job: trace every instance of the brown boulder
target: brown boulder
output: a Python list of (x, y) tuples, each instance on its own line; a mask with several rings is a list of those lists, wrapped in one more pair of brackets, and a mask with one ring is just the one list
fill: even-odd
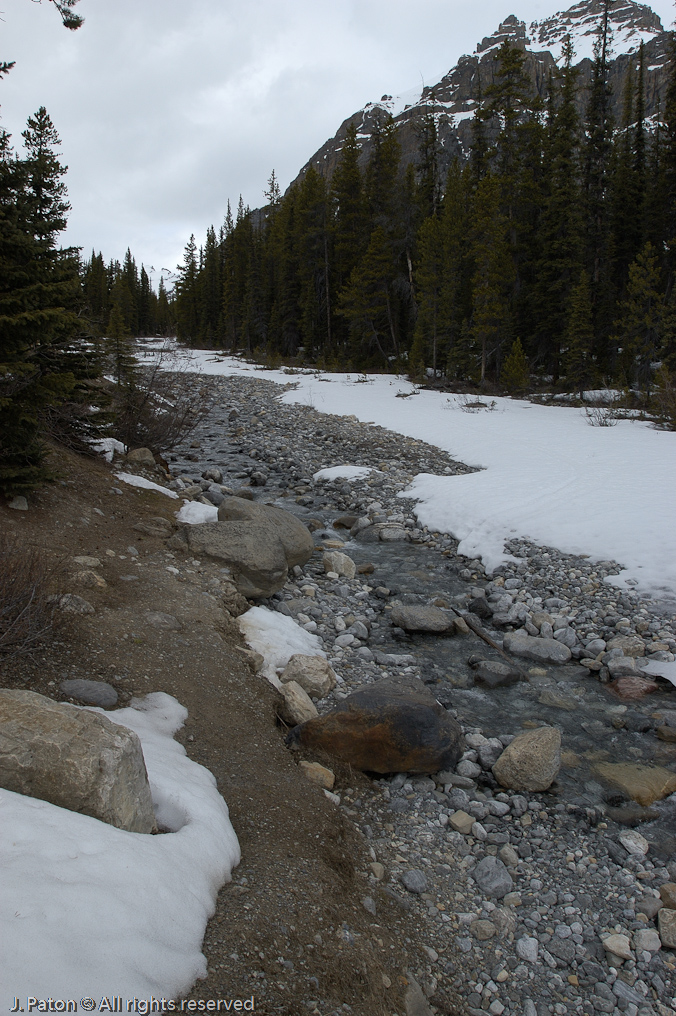
[(289, 741), (314, 750), (323, 750), (362, 771), (428, 773), (454, 768), (461, 756), (465, 744), (461, 728), (419, 680), (400, 678), (381, 680), (348, 696), (332, 711), (300, 725), (289, 736)]
[(558, 774), (561, 763), (561, 735), (558, 729), (546, 725), (516, 736), (504, 750), (493, 767), (493, 772), (500, 784), (506, 788), (521, 791), (541, 792), (548, 789)]

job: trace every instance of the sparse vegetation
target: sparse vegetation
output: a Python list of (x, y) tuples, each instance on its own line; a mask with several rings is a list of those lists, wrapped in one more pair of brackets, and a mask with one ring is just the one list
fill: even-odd
[(51, 563), (41, 551), (26, 546), (12, 537), (0, 536), (0, 666), (11, 658), (32, 653), (49, 635), (55, 624), (56, 601), (50, 598), (50, 588), (58, 567)]

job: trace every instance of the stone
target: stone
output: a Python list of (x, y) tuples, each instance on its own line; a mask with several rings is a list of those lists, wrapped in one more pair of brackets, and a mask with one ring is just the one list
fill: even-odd
[(333, 790), (335, 783), (335, 774), (329, 769), (316, 762), (301, 761), (298, 766), (308, 780), (328, 790)]
[(662, 943), (658, 934), (654, 929), (640, 929), (634, 933), (633, 940), (634, 948), (638, 954), (644, 951), (652, 953), (658, 952), (661, 948)]
[(640, 833), (635, 830), (623, 830), (618, 837), (619, 841), (628, 853), (637, 856), (642, 856), (647, 855), (650, 845), (647, 840)]
[(519, 682), (521, 679), (521, 674), (519, 670), (503, 662), (490, 660), (483, 660), (478, 663), (474, 669), (474, 679), (476, 683), (482, 684), (490, 688), (496, 688), (509, 686)]
[(501, 899), (513, 889), (513, 880), (504, 863), (497, 856), (489, 855), (482, 859), (472, 873), (473, 878), (483, 893), (492, 898)]
[(664, 725), (656, 727), (656, 734), (659, 739), (671, 743), (676, 743), (676, 727)]
[(418, 869), (412, 869), (403, 872), (400, 878), (401, 882), (408, 891), (415, 894), (421, 894), (427, 891), (428, 887), (428, 880), (422, 871)]
[(631, 677), (640, 676), (640, 672), (637, 666), (636, 658), (628, 656), (619, 656), (604, 661), (605, 665), (608, 669), (611, 679), (615, 679), (623, 677)]
[(499, 858), (503, 861), (503, 863), (509, 867), (515, 867), (519, 862), (519, 856), (510, 844), (504, 844), (501, 848), (498, 853)]
[(71, 579), (78, 585), (88, 588), (107, 588), (107, 581), (102, 576), (92, 569), (82, 569), (72, 574)]
[(665, 907), (658, 912), (658, 930), (662, 946), (671, 949), (676, 949), (676, 910)]
[(312, 720), (318, 716), (315, 705), (301, 686), (293, 680), (283, 684), (280, 690), (283, 699), (282, 718), (293, 726)]
[(597, 775), (623, 790), (625, 794), (642, 806), (647, 807), (657, 801), (669, 796), (676, 791), (676, 773), (663, 767), (646, 765), (630, 762), (620, 763), (598, 762), (594, 768)]
[(323, 699), (336, 685), (337, 681), (335, 673), (327, 660), (323, 657), (295, 654), (290, 659), (280, 678), (283, 683), (294, 681), (301, 686), (312, 699)]
[(625, 657), (631, 657), (636, 658), (645, 656), (645, 645), (642, 638), (636, 636), (620, 635), (611, 639), (607, 644), (606, 649), (609, 651), (616, 649), (621, 650)]
[(136, 464), (153, 468), (156, 466), (155, 458), (151, 450), (145, 447), (140, 447), (129, 451), (126, 456), (127, 460)]
[(75, 594), (66, 593), (68, 594), (56, 595), (56, 601), (57, 607), (64, 612), (69, 613), (82, 615), (95, 614), (95, 609), (92, 604)]
[(573, 697), (554, 688), (545, 688), (540, 694), (538, 698), (538, 703), (554, 708), (563, 709), (569, 711), (573, 711), (577, 709), (577, 703)]
[(487, 941), (496, 935), (496, 926), (489, 920), (484, 920), (480, 919), (470, 924), (470, 933), (480, 941)]
[(612, 934), (603, 938), (603, 947), (606, 952), (618, 957), (622, 960), (629, 960), (633, 959), (633, 955), (629, 938), (623, 934)]
[(431, 606), (415, 606), (395, 604), (391, 612), (390, 617), (393, 624), (408, 631), (435, 633), (444, 633), (450, 631), (453, 627), (453, 617), (448, 613), (437, 607)]
[(141, 534), (160, 539), (165, 539), (171, 536), (174, 529), (174, 525), (171, 521), (158, 517), (154, 517), (149, 520), (136, 523), (132, 528)]
[(404, 1004), (406, 1012), (406, 1016), (432, 1016), (432, 1010), (429, 1005), (422, 989), (415, 979), (409, 974), (407, 978), (407, 987), (404, 998)]
[(465, 835), (470, 835), (473, 825), (475, 821), (474, 817), (463, 810), (459, 809), (449, 816), (449, 823), (452, 829)]
[(88, 815), (130, 832), (149, 833), (157, 830), (140, 740), (134, 732), (93, 711), (53, 700), (29, 691), (1, 690), (0, 695), (0, 786), (17, 793), (42, 799), (62, 808)]
[(306, 564), (315, 549), (310, 531), (292, 514), (276, 507), (250, 502), (238, 497), (230, 497), (225, 499), (218, 509), (218, 521), (183, 527), (182, 536), (191, 552), (197, 556), (209, 556), (223, 561), (231, 569), (233, 581), (239, 593), (253, 599), (270, 596), (284, 585), (290, 568)]
[(378, 881), (382, 881), (384, 878), (386, 873), (385, 868), (382, 863), (378, 862), (372, 862), (369, 866), (374, 876)]
[(65, 696), (76, 699), (84, 704), (108, 708), (115, 706), (118, 700), (118, 694), (114, 687), (107, 682), (82, 679), (64, 680), (60, 685), (60, 690)]
[(565, 645), (557, 640), (531, 636), (520, 632), (506, 633), (503, 642), (503, 647), (515, 655), (521, 657), (544, 663), (561, 664), (567, 663), (571, 658), (571, 650)]
[(26, 496), (18, 495), (13, 497), (11, 501), (8, 502), (7, 507), (14, 510), (23, 511), (28, 511), (29, 508)]
[(668, 883), (664, 883), (660, 888), (660, 898), (664, 907), (676, 911), (676, 883), (670, 882)]
[(464, 740), (460, 726), (435, 699), (431, 691), (418, 680), (403, 677), (385, 679), (362, 688), (342, 700), (331, 712), (303, 724), (290, 735), (290, 741), (315, 750), (324, 750), (360, 770), (382, 773), (394, 772), (433, 773), (454, 767), (463, 752)]
[(179, 620), (174, 615), (157, 611), (147, 611), (145, 614), (146, 621), (153, 627), (160, 630), (181, 630), (183, 626)]
[(91, 569), (101, 567), (101, 563), (100, 559), (90, 556), (82, 555), (73, 557), (73, 562), (81, 568), (87, 568)]
[(493, 773), (501, 785), (509, 789), (535, 792), (547, 790), (556, 778), (561, 764), (561, 734), (555, 727), (543, 726), (516, 736), (504, 750), (493, 767)]
[(636, 912), (643, 914), (650, 920), (654, 919), (659, 911), (664, 905), (662, 901), (653, 897), (649, 897), (640, 901), (636, 906)]
[(555, 935), (546, 946), (549, 953), (559, 961), (558, 966), (569, 966), (576, 956), (575, 942), (570, 938), (563, 939)]
[(525, 936), (517, 940), (515, 948), (516, 953), (519, 958), (527, 962), (536, 963), (538, 959), (539, 949), (539, 943), (537, 939), (527, 936)]
[(332, 572), (340, 576), (344, 576), (348, 579), (354, 579), (356, 572), (356, 565), (353, 559), (347, 555), (339, 551), (331, 551), (323, 554), (323, 565), (326, 573)]

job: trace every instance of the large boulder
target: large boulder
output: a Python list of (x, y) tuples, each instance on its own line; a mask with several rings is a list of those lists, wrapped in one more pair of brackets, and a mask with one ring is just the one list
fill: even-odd
[(248, 598), (268, 597), (284, 586), (290, 568), (304, 565), (310, 558), (314, 549), (312, 537), (306, 526), (290, 513), (273, 506), (263, 505), (236, 497), (224, 499), (218, 510), (218, 521), (186, 526), (183, 531), (183, 538), (196, 556), (209, 556), (223, 561), (232, 571), (234, 581), (238, 592)]
[(506, 788), (518, 791), (540, 792), (548, 789), (558, 774), (561, 763), (561, 735), (558, 729), (546, 725), (516, 736), (504, 750), (493, 767), (493, 772), (499, 783)]
[(394, 604), (392, 609), (390, 617), (393, 624), (407, 631), (437, 633), (446, 633), (454, 628), (454, 619), (452, 615), (436, 606)]
[(133, 731), (110, 721), (106, 716), (67, 704), (62, 704), (30, 691), (2, 690), (0, 694), (0, 786), (10, 791), (42, 799), (65, 809), (89, 815), (122, 829), (133, 832), (150, 833), (157, 830), (140, 740)]
[(289, 741), (314, 750), (321, 749), (360, 770), (382, 773), (394, 772), (433, 773), (455, 767), (463, 752), (464, 740), (460, 726), (435, 699), (432, 693), (416, 679), (397, 678), (381, 680), (348, 696), (331, 712), (302, 724), (291, 733)]

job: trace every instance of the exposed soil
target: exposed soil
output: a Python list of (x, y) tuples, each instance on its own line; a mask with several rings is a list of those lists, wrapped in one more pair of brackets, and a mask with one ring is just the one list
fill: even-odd
[[(0, 528), (62, 564), (57, 589), (84, 597), (95, 607), (94, 615), (68, 616), (48, 643), (31, 658), (18, 658), (0, 667), (1, 686), (28, 689), (59, 699), (59, 683), (66, 678), (104, 679), (115, 686), (123, 706), (133, 697), (160, 690), (175, 696), (190, 712), (185, 727), (178, 735), (191, 758), (211, 769), (227, 802), (243, 855), (231, 883), (222, 889), (203, 943), (210, 973), (189, 993), (191, 999), (255, 998), (255, 1011), (268, 1014), (354, 1013), (366, 1016), (465, 1012), (452, 999), (435, 995), (433, 1009), (407, 1007), (404, 1000), (411, 978), (423, 973), (425, 958), (411, 915), (384, 892), (377, 892), (377, 920), (363, 907), (362, 898), (374, 894), (366, 879), (371, 857), (365, 840), (320, 789), (307, 782), (297, 764), (301, 756), (288, 751), (276, 713), (276, 691), (248, 664), (239, 630), (217, 595), (218, 566), (169, 553), (163, 540), (136, 532), (134, 524), (160, 516), (173, 521), (177, 503), (158, 493), (119, 485), (106, 464), (56, 449), (50, 458), (58, 479), (31, 496), (29, 512), (15, 511), (0, 503)], [(99, 559), (106, 588), (83, 588), (72, 581), (74, 555), (89, 555)], [(147, 622), (148, 610), (176, 616), (181, 627), (166, 631)], [(337, 790), (358, 787), (366, 777), (338, 769)]]

